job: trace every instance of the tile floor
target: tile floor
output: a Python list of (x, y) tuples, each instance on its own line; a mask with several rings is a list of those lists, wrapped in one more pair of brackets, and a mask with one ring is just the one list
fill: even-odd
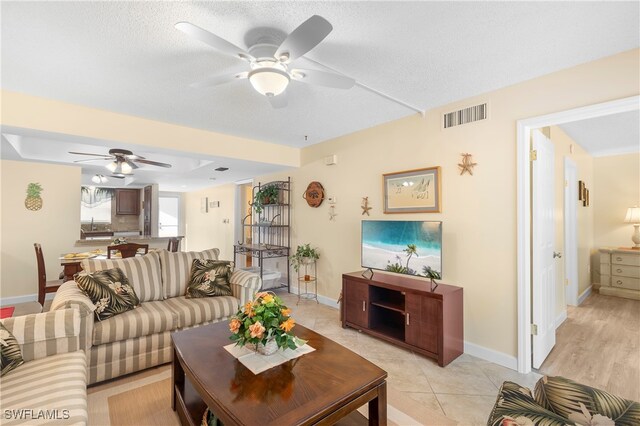
[(297, 322), (339, 343), (364, 357), (387, 371), (389, 385), (402, 392), (408, 398), (465, 425), (485, 425), (496, 398), (499, 387), (504, 380), (510, 380), (531, 388), (541, 376), (535, 373), (524, 375), (510, 369), (464, 354), (444, 368), (439, 367), (436, 361), (395, 346), (352, 329), (342, 329), (338, 310), (309, 300), (303, 300), (296, 306), (297, 296), (285, 293), (279, 293), (287, 305), (292, 308), (294, 317)]

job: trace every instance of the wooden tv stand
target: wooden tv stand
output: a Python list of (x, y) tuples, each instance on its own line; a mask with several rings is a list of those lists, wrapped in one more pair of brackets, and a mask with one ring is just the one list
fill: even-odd
[(463, 288), (440, 283), (434, 292), (430, 292), (430, 281), (405, 275), (394, 275), (376, 271), (370, 280), (364, 277), (361, 272), (343, 274), (342, 294), (343, 298), (342, 308), (343, 328), (348, 326), (421, 354), (437, 359), (439, 365), (444, 367), (463, 353)]

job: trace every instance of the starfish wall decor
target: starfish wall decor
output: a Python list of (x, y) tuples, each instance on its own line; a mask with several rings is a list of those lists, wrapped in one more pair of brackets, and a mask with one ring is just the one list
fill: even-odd
[(363, 209), (362, 214), (363, 215), (367, 214), (365, 215), (369, 216), (370, 215), (369, 210), (371, 210), (373, 208), (368, 205), (368, 197), (363, 197), (362, 199), (362, 203), (361, 208)]
[(458, 164), (458, 165), (460, 169), (460, 175), (462, 175), (466, 172), (467, 172), (471, 175), (473, 175), (473, 169), (477, 164), (478, 163), (474, 163), (472, 159), (472, 155), (467, 153), (463, 153), (461, 154), (462, 158), (462, 162)]

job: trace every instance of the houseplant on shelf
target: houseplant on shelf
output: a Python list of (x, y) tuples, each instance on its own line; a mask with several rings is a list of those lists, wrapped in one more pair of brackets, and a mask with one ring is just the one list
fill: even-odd
[(291, 331), (295, 325), (295, 320), (290, 317), (291, 311), (278, 296), (271, 292), (260, 292), (256, 294), (255, 299), (242, 306), (229, 322), (229, 328), (232, 334), (229, 339), (241, 346), (255, 347), (258, 352), (264, 355), (270, 355), (276, 352), (278, 348), (287, 349), (294, 349), (305, 344), (305, 341), (295, 336)]
[(279, 189), (277, 185), (273, 184), (271, 185), (266, 185), (261, 187), (254, 197), (253, 204), (257, 214), (261, 213), (265, 205), (274, 204), (278, 202), (279, 194)]
[[(290, 257), (291, 264), (296, 272), (298, 272), (301, 265), (306, 265), (310, 264), (319, 258), (319, 253), (317, 248), (312, 248), (309, 243), (304, 245), (298, 245), (295, 254)], [(305, 275), (305, 281), (309, 281), (308, 275)]]

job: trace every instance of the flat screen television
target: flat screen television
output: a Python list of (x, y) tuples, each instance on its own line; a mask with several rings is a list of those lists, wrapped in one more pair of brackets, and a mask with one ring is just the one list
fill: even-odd
[(412, 275), (429, 276), (430, 271), (435, 271), (440, 279), (442, 273), (442, 221), (398, 221), (376, 220), (362, 220), (361, 266), (365, 268)]

